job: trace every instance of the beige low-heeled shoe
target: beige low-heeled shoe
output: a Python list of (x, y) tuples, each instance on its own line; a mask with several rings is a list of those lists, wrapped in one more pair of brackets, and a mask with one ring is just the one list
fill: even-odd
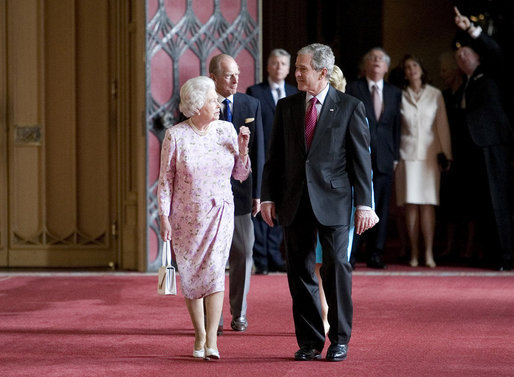
[(434, 260), (427, 260), (425, 264), (427, 268), (428, 267), (431, 268), (435, 268), (436, 266), (436, 264)]
[(205, 349), (205, 358), (209, 359), (210, 358), (216, 359), (220, 359), (220, 357), (219, 350), (207, 347)]
[(205, 358), (205, 350), (203, 349), (198, 350), (194, 349), (193, 352), (193, 357), (196, 358)]

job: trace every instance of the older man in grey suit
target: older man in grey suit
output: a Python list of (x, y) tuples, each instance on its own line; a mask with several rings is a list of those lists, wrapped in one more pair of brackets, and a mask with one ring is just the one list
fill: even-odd
[(278, 102), (276, 110), (269, 149), (264, 169), (261, 196), (261, 211), (263, 219), (272, 227), (275, 216), (283, 227), (286, 252), (288, 281), (293, 303), (293, 315), (297, 340), (300, 349), (295, 353), (295, 360), (315, 360), (320, 358), (325, 340), (317, 278), (314, 273), (316, 244), (318, 234), (323, 250), (322, 280), (329, 307), (328, 316), (330, 327), (328, 334), (330, 344), (325, 358), (330, 361), (341, 361), (346, 359), (348, 343), (350, 339), (353, 313), (351, 293), (351, 282), (352, 270), (348, 260), (347, 251), (352, 204), (352, 189), (356, 206), (355, 223), (357, 233), (361, 233), (375, 225), (378, 219), (372, 208), (371, 160), (369, 150), (370, 136), (365, 117), (365, 109), (362, 102), (331, 87), (328, 81), (334, 65), (334, 56), (330, 47), (320, 44), (311, 44), (298, 51), (295, 74), (300, 92)]
[[(212, 58), (209, 65), (209, 73), (215, 84), (222, 110), (220, 118), (233, 123), (237, 132), (242, 125), (248, 127), (251, 131), (248, 152), (252, 167), (252, 174), (248, 179), (242, 182), (231, 179), (235, 207), (234, 232), (229, 259), (229, 288), (230, 308), (232, 317), (231, 328), (235, 331), (244, 331), (248, 328), (247, 311), (247, 297), (250, 287), (251, 272), (253, 267), (252, 250), (254, 242), (254, 231), (251, 216), (256, 216), (260, 209), (260, 200), (261, 178), (264, 161), (264, 143), (260, 102), (256, 99), (245, 94), (237, 92), (239, 77), (239, 66), (231, 56), (224, 54), (219, 54)], [(221, 327), (218, 332), (223, 332)]]

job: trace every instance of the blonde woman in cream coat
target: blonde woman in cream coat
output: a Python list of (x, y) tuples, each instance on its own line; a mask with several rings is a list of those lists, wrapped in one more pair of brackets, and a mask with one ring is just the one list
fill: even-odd
[[(396, 173), (396, 183), (397, 205), (405, 206), (406, 222), (411, 248), (411, 256), (410, 265), (414, 267), (418, 266), (419, 244), (419, 230), (423, 234), (425, 250), (425, 266), (432, 268), (436, 266), (433, 255), (433, 243), (435, 223), (435, 206), (439, 204), (440, 172), (448, 169), (452, 158), (449, 127), (443, 97), (440, 90), (426, 83), (426, 72), (419, 58), (407, 54), (402, 61), (401, 66), (405, 79), (405, 83), (402, 95), (401, 112), (402, 117), (400, 151), (400, 160)], [(438, 154), (442, 154), (450, 162), (442, 167), (438, 161)]]

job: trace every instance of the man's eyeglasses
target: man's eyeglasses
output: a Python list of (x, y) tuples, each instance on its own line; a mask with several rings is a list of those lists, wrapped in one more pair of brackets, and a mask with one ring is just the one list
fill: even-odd
[(368, 55), (366, 58), (366, 60), (373, 61), (384, 61), (384, 63), (387, 59), (385, 55)]

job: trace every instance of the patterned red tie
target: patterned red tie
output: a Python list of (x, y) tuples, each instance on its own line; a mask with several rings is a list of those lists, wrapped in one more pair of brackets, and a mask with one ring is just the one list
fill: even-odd
[(310, 103), (306, 111), (305, 120), (305, 138), (307, 149), (309, 149), (312, 140), (316, 125), (317, 121), (317, 111), (315, 106), (318, 101), (316, 97), (314, 97), (309, 101)]

